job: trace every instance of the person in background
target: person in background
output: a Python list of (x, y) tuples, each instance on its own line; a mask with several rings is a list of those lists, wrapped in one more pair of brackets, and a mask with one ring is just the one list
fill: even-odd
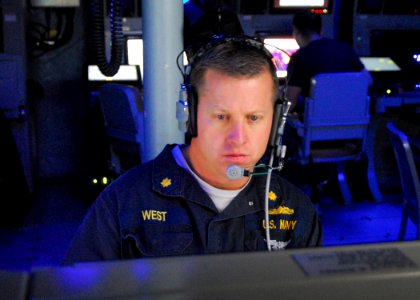
[(300, 48), (291, 58), (287, 72), (287, 79), (286, 98), (292, 102), (291, 110), (299, 114), (303, 113), (303, 99), (309, 95), (309, 92), (311, 79), (314, 75), (322, 73), (353, 72), (362, 72), (368, 79), (370, 85), (372, 82), (372, 78), (351, 46), (343, 42), (334, 39), (326, 38), (321, 36), (322, 22), (320, 14), (311, 13), (308, 9), (295, 14), (293, 21), (293, 35), (297, 42)]
[[(316, 75), (322, 73), (356, 72), (360, 72), (367, 77), (369, 85), (372, 84), (372, 78), (353, 49), (350, 45), (334, 39), (322, 37), (321, 33), (322, 25), (321, 15), (312, 13), (308, 10), (304, 10), (295, 14), (293, 20), (293, 35), (300, 48), (291, 56), (287, 71), (285, 96), (292, 104), (286, 127), (283, 141), (287, 148), (287, 163), (282, 175), (299, 186), (310, 196), (313, 203), (319, 203), (321, 198), (321, 192), (328, 188), (329, 183), (330, 171), (327, 165), (316, 164), (316, 167), (312, 165), (303, 166), (298, 163), (299, 146), (302, 142), (296, 131), (294, 121), (303, 121), (305, 98), (309, 96), (311, 83), (311, 79)], [(314, 141), (318, 148), (336, 146), (347, 141)]]
[[(189, 100), (191, 105), (196, 105), (196, 118), (190, 117), (189, 123), (195, 122), (196, 132), (191, 134), (191, 144), (167, 145), (155, 159), (126, 172), (104, 190), (91, 208), (76, 235), (63, 262), (67, 264), (84, 261), (114, 260), (151, 257), (255, 251), (266, 251), (268, 243), (272, 250), (287, 248), (312, 247), (321, 245), (322, 237), (321, 227), (316, 210), (305, 194), (276, 173), (272, 173), (269, 194), (269, 223), (265, 222), (264, 204), (267, 175), (259, 175), (229, 179), (226, 169), (233, 164), (251, 172), (266, 151), (273, 121), (274, 107), (278, 92), (278, 84), (274, 67), (262, 44), (243, 39), (225, 39), (209, 46), (193, 60), (189, 81), (196, 97)], [(269, 243), (265, 240), (267, 225), (271, 233)]]

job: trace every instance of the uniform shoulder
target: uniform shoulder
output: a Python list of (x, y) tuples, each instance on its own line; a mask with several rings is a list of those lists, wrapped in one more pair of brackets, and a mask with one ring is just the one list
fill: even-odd
[(279, 186), (282, 190), (284, 194), (297, 199), (301, 199), (303, 201), (310, 201), (310, 200), (306, 193), (305, 193), (296, 185), (292, 183), (288, 180), (281, 176), (279, 173), (273, 172), (272, 177), (273, 183)]

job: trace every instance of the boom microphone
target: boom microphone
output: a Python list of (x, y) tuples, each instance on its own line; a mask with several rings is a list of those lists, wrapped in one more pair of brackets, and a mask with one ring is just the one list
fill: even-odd
[(243, 178), (244, 176), (248, 176), (250, 175), (250, 171), (247, 170), (236, 165), (231, 165), (227, 167), (226, 172), (227, 177), (232, 180), (235, 180)]

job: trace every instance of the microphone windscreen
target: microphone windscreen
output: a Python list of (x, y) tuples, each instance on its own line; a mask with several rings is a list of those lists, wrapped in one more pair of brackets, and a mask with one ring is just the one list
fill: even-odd
[(234, 180), (242, 178), (244, 175), (244, 169), (236, 165), (229, 165), (226, 170), (226, 174), (229, 179)]

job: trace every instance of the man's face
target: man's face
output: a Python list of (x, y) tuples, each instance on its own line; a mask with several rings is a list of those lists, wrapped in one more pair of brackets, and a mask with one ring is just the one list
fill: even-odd
[(213, 69), (208, 69), (205, 74), (203, 84), (198, 90), (199, 100), (197, 115), (198, 136), (192, 139), (188, 152), (190, 161), (196, 173), (203, 179), (215, 187), (226, 189), (239, 189), (248, 179), (230, 180), (226, 174), (226, 168), (233, 164), (248, 169), (252, 168), (264, 154), (268, 142), (273, 116), (273, 85), (271, 73), (267, 70), (257, 76), (250, 78), (239, 78), (231, 77)]

